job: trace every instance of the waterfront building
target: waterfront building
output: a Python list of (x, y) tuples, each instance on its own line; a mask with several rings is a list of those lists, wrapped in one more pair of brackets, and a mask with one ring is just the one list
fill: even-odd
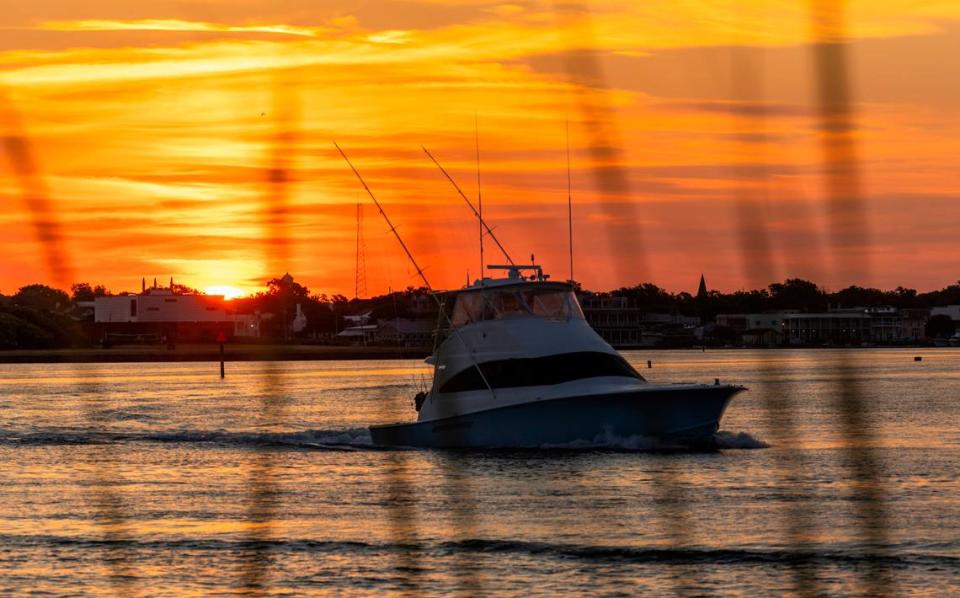
[(793, 314), (786, 319), (787, 340), (791, 344), (897, 344), (922, 341), (925, 336), (924, 329), (930, 313), (925, 309), (900, 309), (887, 306), (865, 308), (861, 307), (834, 309), (826, 313)]
[(260, 333), (260, 317), (256, 314), (236, 314), (229, 311), (225, 298), (220, 295), (177, 294), (170, 288), (144, 288), (141, 293), (112, 296), (96, 297), (93, 302), (94, 326), (100, 341), (108, 343), (115, 342), (159, 342), (164, 341), (213, 342), (222, 334), (228, 338), (239, 337), (258, 337)]
[(899, 309), (891, 307), (836, 308), (820, 313), (801, 313), (795, 310), (754, 314), (718, 314), (716, 320), (717, 326), (725, 326), (740, 334), (744, 345), (750, 346), (803, 345), (843, 345), (869, 343), (876, 344), (896, 344), (922, 341), (925, 336), (925, 326), (930, 313), (925, 309)]
[(432, 347), (432, 338), (435, 325), (435, 319), (413, 319), (396, 318), (380, 322), (375, 331), (375, 343), (382, 345), (419, 348)]
[(784, 319), (784, 331), (786, 342), (793, 345), (858, 345), (870, 341), (871, 335), (871, 318), (862, 309), (857, 311), (842, 311), (822, 313), (797, 313), (787, 315)]
[(357, 346), (363, 345), (363, 346), (375, 344), (378, 325), (374, 323), (370, 324), (360, 324), (348, 326), (341, 331), (336, 335), (336, 339), (341, 342)]
[(661, 346), (665, 344), (673, 346), (693, 344), (695, 328), (701, 324), (700, 318), (673, 313), (655, 311), (630, 305), (628, 298), (592, 293), (582, 293), (577, 296), (585, 318), (592, 328), (608, 343), (617, 348)]
[(784, 320), (788, 315), (798, 313), (797, 310), (785, 310), (785, 311), (744, 314), (717, 314), (716, 319), (716, 324), (730, 329), (740, 334), (742, 341), (744, 345), (757, 347), (774, 346), (784, 344), (786, 338)]

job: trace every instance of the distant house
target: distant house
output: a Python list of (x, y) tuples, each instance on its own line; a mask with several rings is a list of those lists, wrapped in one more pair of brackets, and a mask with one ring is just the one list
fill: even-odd
[(716, 319), (717, 326), (724, 326), (740, 333), (744, 344), (749, 346), (802, 345), (843, 345), (869, 343), (880, 344), (894, 344), (921, 341), (924, 337), (924, 330), (928, 316), (927, 309), (899, 309), (891, 307), (856, 307), (852, 308), (835, 308), (827, 312), (815, 313), (801, 313), (795, 310), (752, 314), (717, 314)]
[(825, 313), (793, 314), (785, 319), (785, 330), (789, 344), (858, 344), (862, 343), (891, 344), (914, 342), (924, 337), (924, 329), (929, 315), (926, 309), (899, 309), (892, 307), (849, 308), (835, 309)]
[(356, 325), (347, 327), (336, 335), (336, 339), (341, 342), (354, 345), (368, 345), (376, 343), (376, 335), (378, 328), (378, 324), (365, 324), (361, 325)]
[(910, 308), (901, 310), (902, 318), (900, 325), (901, 331), (901, 340), (908, 341), (919, 341), (926, 338), (926, 325), (931, 314), (931, 310), (927, 308)]
[(840, 345), (859, 344), (870, 341), (871, 335), (871, 319), (863, 310), (851, 311), (820, 313), (803, 313), (791, 314), (784, 319), (784, 330), (788, 344), (799, 345)]
[(680, 345), (692, 343), (693, 331), (700, 323), (700, 318), (673, 313), (664, 313), (631, 306), (628, 297), (613, 296), (591, 293), (580, 293), (578, 298), (585, 318), (592, 328), (607, 342), (615, 347), (651, 347), (665, 344)]
[(369, 324), (372, 322), (372, 311), (369, 310), (358, 314), (352, 314), (344, 315), (343, 319), (349, 327), (361, 326)]
[(781, 329), (770, 328), (756, 328), (745, 330), (742, 334), (742, 340), (744, 345), (750, 347), (774, 347), (783, 344), (784, 335)]
[(428, 347), (432, 346), (432, 340), (435, 323), (433, 319), (423, 319), (409, 320), (401, 318), (396, 318), (381, 322), (377, 327), (375, 337), (377, 344), (407, 347)]
[(770, 312), (746, 314), (717, 314), (716, 319), (716, 324), (730, 329), (740, 334), (744, 345), (757, 347), (782, 345), (785, 339), (785, 324), (784, 320), (788, 315), (798, 313), (793, 311)]

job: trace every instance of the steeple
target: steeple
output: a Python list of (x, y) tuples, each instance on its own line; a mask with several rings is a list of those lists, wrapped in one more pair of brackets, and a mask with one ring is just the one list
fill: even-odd
[(706, 298), (708, 295), (708, 291), (706, 286), (705, 279), (703, 274), (701, 274), (698, 290), (696, 297), (699, 299)]

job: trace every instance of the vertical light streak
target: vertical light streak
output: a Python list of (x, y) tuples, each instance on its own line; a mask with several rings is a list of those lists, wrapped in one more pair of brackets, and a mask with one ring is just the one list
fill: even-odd
[[(857, 138), (857, 121), (850, 87), (844, 2), (840, 0), (812, 0), (810, 6), (817, 93), (818, 132), (824, 181), (827, 195), (826, 202), (835, 275), (857, 272), (862, 276), (870, 272), (870, 264), (864, 251), (868, 237), (865, 209), (862, 193)], [(835, 402), (846, 437), (845, 458), (859, 483), (854, 486), (854, 503), (859, 513), (864, 551), (879, 551), (874, 557), (882, 556), (889, 547), (884, 492), (880, 478), (882, 472), (872, 445), (874, 435), (866, 416), (867, 406), (857, 378), (858, 373), (847, 352), (841, 352), (837, 367), (839, 379)], [(864, 579), (869, 595), (887, 595), (896, 593), (894, 578), (879, 558), (870, 558)]]
[[(15, 109), (0, 89), (0, 131), (3, 140), (2, 147), (21, 190), (21, 196), (33, 219), (35, 236), (43, 251), (48, 272), (57, 287), (70, 289), (73, 278), (70, 256), (65, 247), (53, 199), (50, 195), (39, 161), (34, 152), (27, 133)], [(103, 557), (112, 571), (109, 580), (119, 595), (137, 595), (135, 570), (129, 554), (131, 537), (127, 522), (126, 507), (122, 495), (110, 488), (117, 480), (117, 459), (113, 450), (101, 451), (103, 460), (93, 464), (93, 494), (94, 508), (98, 510), (96, 523), (102, 527), (106, 541), (106, 549), (113, 557)], [(79, 396), (98, 398), (98, 388), (96, 380), (80, 384)], [(90, 426), (97, 425), (92, 406), (85, 414)], [(78, 367), (74, 378), (84, 380), (84, 373)]]

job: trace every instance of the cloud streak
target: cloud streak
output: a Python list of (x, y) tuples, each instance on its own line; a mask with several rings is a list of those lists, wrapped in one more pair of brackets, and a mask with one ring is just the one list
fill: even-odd
[(231, 25), (216, 23), (169, 19), (112, 20), (106, 19), (90, 19), (73, 21), (50, 21), (40, 24), (36, 29), (50, 31), (83, 32), (143, 31), (228, 33), (272, 34), (306, 37), (314, 37), (330, 30), (323, 28), (316, 28), (277, 24), (263, 24)]

